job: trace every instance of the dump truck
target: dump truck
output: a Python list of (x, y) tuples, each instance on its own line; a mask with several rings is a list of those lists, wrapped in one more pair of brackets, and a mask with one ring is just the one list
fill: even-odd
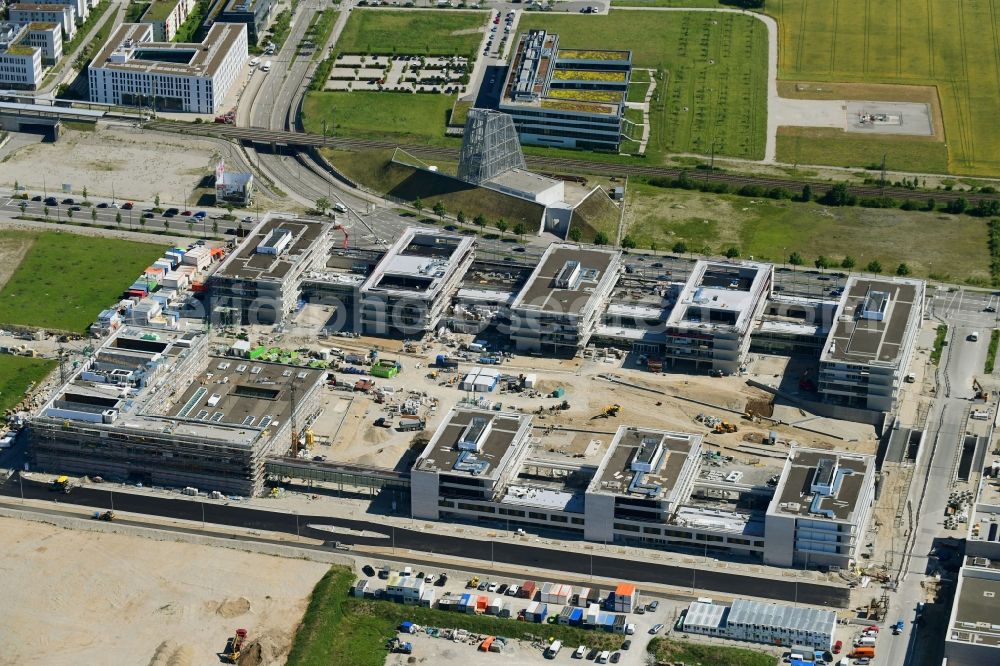
[(439, 354), (436, 358), (435, 365), (440, 368), (457, 368), (459, 364), (457, 359), (451, 358), (443, 354)]
[(109, 510), (104, 512), (98, 511), (94, 512), (92, 518), (98, 520), (109, 522), (114, 521), (114, 512)]
[(401, 432), (410, 431), (416, 431), (424, 429), (425, 425), (425, 420), (420, 418), (400, 418), (398, 423), (397, 430)]
[(62, 475), (53, 481), (51, 485), (51, 489), (58, 492), (69, 493), (72, 488), (72, 483), (68, 476)]

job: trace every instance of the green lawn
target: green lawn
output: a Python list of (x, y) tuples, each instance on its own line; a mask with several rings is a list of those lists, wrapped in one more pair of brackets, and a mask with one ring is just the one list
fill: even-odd
[(184, 43), (192, 42), (198, 29), (203, 21), (208, 10), (208, 0), (199, 0), (185, 21), (178, 27), (173, 42)]
[(314, 61), (324, 52), (323, 48), (329, 38), (338, 16), (339, 12), (331, 9), (317, 12), (306, 34), (309, 39), (316, 45), (312, 58)]
[(776, 156), (779, 161), (794, 164), (822, 164), (858, 168), (879, 168), (883, 157), (886, 156), (888, 168), (931, 173), (948, 173), (948, 150), (944, 143), (919, 137), (860, 135), (830, 128), (812, 128), (782, 127), (778, 132)]
[(838, 260), (850, 254), (860, 268), (876, 258), (889, 271), (905, 261), (916, 276), (935, 276), (952, 281), (975, 281), (990, 280), (987, 221), (979, 218), (904, 211), (896, 209), (832, 208), (813, 203), (801, 203), (657, 188), (632, 179), (629, 186), (625, 220), (627, 233), (642, 247), (656, 245), (659, 250), (669, 249), (682, 240), (689, 250), (720, 254), (730, 246), (738, 246), (743, 257), (783, 262), (793, 252), (799, 252), (810, 264), (821, 254)]
[(57, 364), (56, 360), (24, 357), (1, 354), (0, 359), (0, 415), (16, 405), (23, 397), (29, 387), (43, 379)]
[(130, 2), (126, 8), (126, 13), (123, 22), (128, 23), (137, 23), (148, 8), (150, 3), (148, 2)]
[(1000, 8), (995, 1), (926, 0), (880, 4), (859, 0), (838, 0), (834, 3), (805, 0), (769, 0), (765, 10), (779, 21), (779, 76), (787, 80), (910, 84), (937, 86), (944, 119), (950, 171), (975, 175), (1000, 175), (1000, 127), (994, 119), (1000, 104)]
[[(302, 622), (295, 635), (287, 662), (288, 666), (328, 666), (334, 664), (357, 666), (383, 666), (387, 653), (385, 642), (396, 635), (396, 629), (402, 621), (409, 620), (423, 626), (458, 629), (463, 628), (475, 633), (505, 636), (511, 638), (522, 638), (532, 635), (560, 638), (568, 645), (587, 645), (609, 649), (620, 647), (624, 637), (617, 634), (588, 631), (564, 625), (541, 625), (487, 616), (471, 615), (403, 605), (387, 601), (362, 600), (349, 597), (348, 593), (354, 577), (350, 570), (334, 566), (316, 586)], [(469, 646), (463, 646), (461, 650), (475, 650)]]
[(323, 119), (327, 121), (327, 134), (435, 145), (459, 145), (461, 140), (445, 136), (446, 121), (456, 99), (456, 95), (377, 92), (326, 92), (314, 91), (308, 93), (303, 104), (302, 118), (306, 131), (318, 133), (323, 132)]
[(0, 324), (21, 325), (83, 333), (94, 320), (99, 312), (113, 303), (142, 271), (161, 255), (163, 246), (60, 232), (37, 233), (6, 231), (0, 233), (0, 240), (17, 236), (34, 238), (34, 242), (16, 270), (0, 293)]
[(705, 666), (774, 666), (779, 660), (772, 655), (744, 648), (683, 642), (671, 639), (658, 637), (652, 639), (647, 648), (648, 652), (655, 655), (659, 663), (673, 663), (696, 664)]
[(473, 55), (483, 35), (479, 30), (485, 26), (487, 13), (483, 11), (392, 11), (355, 8), (346, 24), (336, 45), (336, 50), (342, 53), (434, 55)]
[(751, 17), (732, 13), (615, 11), (603, 16), (533, 12), (524, 14), (517, 28), (521, 32), (537, 27), (559, 33), (561, 48), (584, 48), (631, 49), (635, 66), (656, 68), (665, 79), (660, 79), (651, 104), (652, 132), (647, 152), (650, 161), (661, 162), (667, 152), (690, 152), (708, 154), (714, 141), (716, 154), (753, 159), (763, 159), (766, 125), (766, 30), (760, 21)]

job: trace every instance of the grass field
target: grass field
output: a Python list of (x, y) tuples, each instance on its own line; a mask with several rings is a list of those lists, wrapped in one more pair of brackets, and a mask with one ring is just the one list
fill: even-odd
[(56, 232), (37, 233), (6, 231), (0, 234), (0, 240), (15, 235), (34, 237), (34, 243), (0, 292), (0, 324), (32, 326), (74, 332), (84, 332), (101, 310), (111, 304), (143, 270), (159, 257), (163, 250), (162, 246), (106, 238)]
[[(333, 567), (316, 586), (302, 622), (294, 638), (287, 662), (288, 666), (325, 666), (336, 664), (355, 666), (383, 666), (387, 653), (385, 642), (396, 635), (396, 627), (406, 619), (420, 625), (442, 628), (463, 628), (476, 633), (522, 638), (532, 634), (537, 635), (544, 629), (540, 625), (495, 617), (464, 614), (398, 604), (387, 601), (363, 600), (349, 597), (348, 592), (354, 580), (352, 573), (345, 568)], [(588, 631), (564, 625), (545, 625), (544, 635), (562, 639), (568, 646), (584, 644), (612, 649), (619, 647), (624, 639), (622, 635)], [(463, 646), (457, 650), (475, 650), (470, 646)]]
[(3, 354), (0, 358), (0, 415), (20, 402), (29, 386), (42, 380), (58, 363), (52, 359), (43, 359)]
[(302, 121), (307, 132), (323, 132), (323, 120), (327, 120), (327, 132), (331, 134), (374, 139), (388, 139), (396, 141), (434, 145), (460, 145), (460, 140), (445, 137), (446, 122), (456, 100), (457, 95), (377, 92), (326, 92), (314, 91), (308, 93), (302, 107)]
[(829, 208), (813, 203), (795, 203), (788, 201), (754, 200), (742, 197), (662, 189), (631, 181), (625, 217), (626, 231), (643, 248), (655, 243), (659, 250), (670, 249), (678, 241), (683, 241), (690, 251), (720, 254), (730, 246), (738, 246), (743, 257), (752, 256), (758, 260), (785, 261), (792, 252), (798, 252), (811, 264), (820, 254), (840, 260), (846, 255), (852, 256), (859, 268), (876, 258), (888, 272), (905, 261), (916, 276), (933, 275), (950, 281), (989, 280), (988, 222), (978, 218), (904, 211), (893, 209)]
[(434, 55), (473, 55), (482, 38), (481, 30), (486, 24), (486, 11), (460, 11), (438, 12), (368, 10), (355, 7), (336, 45), (336, 51), (343, 53)]
[(946, 144), (921, 137), (860, 135), (830, 128), (781, 127), (778, 132), (776, 151), (778, 161), (795, 164), (822, 164), (858, 168), (880, 168), (882, 157), (886, 157), (888, 168), (931, 173), (948, 173), (948, 152)]
[(652, 132), (647, 152), (650, 161), (661, 162), (666, 152), (710, 153), (714, 141), (716, 154), (760, 160), (764, 152), (766, 121), (766, 31), (760, 20), (732, 13), (616, 11), (610, 16), (578, 15), (534, 12), (524, 14), (519, 22), (518, 31), (541, 28), (559, 33), (562, 48), (590, 48), (631, 49), (635, 66), (655, 68), (666, 75), (669, 85), (663, 86), (660, 80), (651, 105)]
[(647, 650), (657, 657), (658, 663), (674, 663), (697, 664), (717, 666), (774, 666), (777, 659), (772, 655), (748, 649), (725, 646), (683, 642), (665, 638), (655, 638), (650, 641)]
[(995, 121), (996, 110), (1000, 107), (1000, 7), (995, 0), (982, 1), (922, 0), (915, 2), (874, 3), (867, 0), (836, 0), (827, 3), (804, 0), (769, 0), (765, 10), (779, 21), (779, 77), (788, 80), (900, 83), (937, 86), (943, 112), (950, 171), (975, 175), (1000, 175), (1000, 128)]

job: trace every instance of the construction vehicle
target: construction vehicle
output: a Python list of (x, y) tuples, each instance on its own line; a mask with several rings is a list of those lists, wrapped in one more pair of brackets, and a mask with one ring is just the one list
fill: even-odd
[(892, 627), (892, 635), (899, 635), (903, 630), (905, 625), (903, 619), (899, 619)]
[(109, 522), (114, 521), (114, 512), (109, 510), (101, 512), (99, 511), (93, 513), (93, 519)]
[(402, 641), (398, 637), (390, 639), (387, 643), (387, 647), (389, 648), (390, 652), (404, 654), (412, 654), (413, 647), (411, 643)]
[(622, 407), (618, 404), (613, 404), (605, 406), (601, 413), (593, 418), (606, 418), (617, 417)]
[(247, 636), (247, 630), (243, 628), (238, 628), (233, 637), (229, 639), (225, 653), (227, 663), (234, 664), (238, 663), (242, 649), (245, 644)]
[(339, 230), (343, 233), (342, 249), (347, 251), (349, 243), (349, 236), (347, 231), (341, 223), (334, 223), (332, 228)]
[(973, 378), (973, 388), (975, 392), (975, 396), (974, 400), (988, 401), (988, 393), (976, 378)]
[(736, 425), (723, 420), (722, 422), (715, 425), (713, 432), (717, 434), (730, 433), (734, 433), (738, 432), (738, 428)]
[(72, 488), (72, 484), (68, 476), (62, 475), (53, 481), (51, 485), (51, 489), (58, 492), (69, 493)]
[(479, 576), (474, 576), (467, 582), (467, 588), (478, 588), (479, 584), (480, 584), (480, 580)]

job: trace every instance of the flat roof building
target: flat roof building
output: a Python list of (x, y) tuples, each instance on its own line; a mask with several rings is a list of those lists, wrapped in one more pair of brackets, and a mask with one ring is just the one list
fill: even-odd
[(790, 451), (766, 514), (764, 562), (778, 566), (821, 565), (848, 568), (857, 560), (869, 523), (874, 503), (875, 471), (874, 456), (868, 455), (794, 447)]
[(250, 42), (254, 44), (258, 42), (260, 35), (264, 32), (274, 4), (274, 0), (228, 0), (221, 12), (216, 17), (216, 22), (233, 23), (242, 23), (247, 26)]
[(510, 337), (518, 350), (572, 356), (585, 347), (606, 306), (621, 271), (621, 251), (582, 246), (569, 243), (551, 243), (510, 307), (511, 321)]
[(42, 58), (42, 49), (31, 44), (29, 36), (33, 33), (27, 24), (9, 23), (0, 23), (0, 84), (25, 89), (34, 89), (41, 83), (43, 71)]
[(968, 563), (960, 569), (946, 636), (944, 655), (949, 666), (980, 666), (984, 664), (997, 663), (1000, 658), (1000, 621), (998, 613), (998, 600), (1000, 596), (1000, 560), (992, 560), (985, 558), (968, 558)]
[(157, 42), (171, 42), (175, 37), (178, 30), (187, 19), (196, 5), (195, 0), (153, 0), (140, 18), (140, 22), (153, 25), (153, 40)]
[(893, 411), (896, 407), (899, 388), (911, 360), (923, 315), (925, 283), (919, 280), (888, 277), (875, 279), (852, 275), (848, 280), (820, 359), (818, 390), (825, 401), (850, 407), (885, 412)]
[(182, 43), (155, 41), (153, 25), (145, 24), (121, 24), (93, 59), (89, 69), (89, 89), (91, 102), (130, 106), (152, 106), (158, 110), (211, 114), (220, 110), (228, 93), (237, 80), (247, 60), (248, 48), (246, 27), (241, 24), (214, 23), (201, 43)]
[(69, 40), (75, 36), (77, 27), (75, 9), (71, 4), (53, 4), (19, 3), (8, 7), (8, 19), (13, 23), (19, 24), (38, 23), (55, 23), (61, 26), (64, 39)]
[(32, 0), (31, 4), (38, 5), (66, 5), (72, 8), (75, 21), (78, 25), (82, 25), (87, 19), (90, 13), (91, 8), (97, 6), (98, 2), (92, 2), (89, 0)]
[(565, 147), (618, 151), (621, 140), (625, 103), (631, 72), (631, 51), (559, 49), (559, 35), (541, 30), (532, 30), (519, 36), (501, 93), (499, 110), (512, 116), (521, 143)]
[(836, 611), (739, 599), (735, 599), (731, 606), (696, 601), (690, 604), (683, 623), (683, 631), (735, 640), (790, 647), (794, 645), (807, 646), (814, 650), (829, 650), (832, 646), (837, 623)]
[(28, 422), (31, 457), (37, 466), (54, 472), (99, 475), (110, 480), (179, 487), (193, 486), (203, 490), (251, 496), (263, 490), (265, 457), (283, 454), (290, 445), (292, 410), (301, 421), (318, 409), (318, 394), (326, 371), (302, 367), (208, 356), (208, 337), (197, 331), (184, 332), (125, 325), (113, 334)]
[(773, 265), (751, 262), (721, 262), (698, 260), (681, 290), (665, 324), (664, 358), (672, 364), (684, 362), (700, 368), (735, 374), (744, 363), (751, 343), (751, 329), (764, 308), (773, 284)]
[(475, 256), (475, 242), (474, 237), (409, 227), (398, 238), (360, 288), (361, 325), (365, 333), (377, 335), (414, 335), (435, 329)]
[(269, 216), (257, 226), (209, 279), (209, 287), (213, 309), (221, 307), (232, 308), (239, 312), (243, 323), (258, 323), (273, 324), (281, 320), (296, 307), (303, 278), (313, 265), (325, 265), (331, 242), (330, 224), (319, 221), (281, 218)]

